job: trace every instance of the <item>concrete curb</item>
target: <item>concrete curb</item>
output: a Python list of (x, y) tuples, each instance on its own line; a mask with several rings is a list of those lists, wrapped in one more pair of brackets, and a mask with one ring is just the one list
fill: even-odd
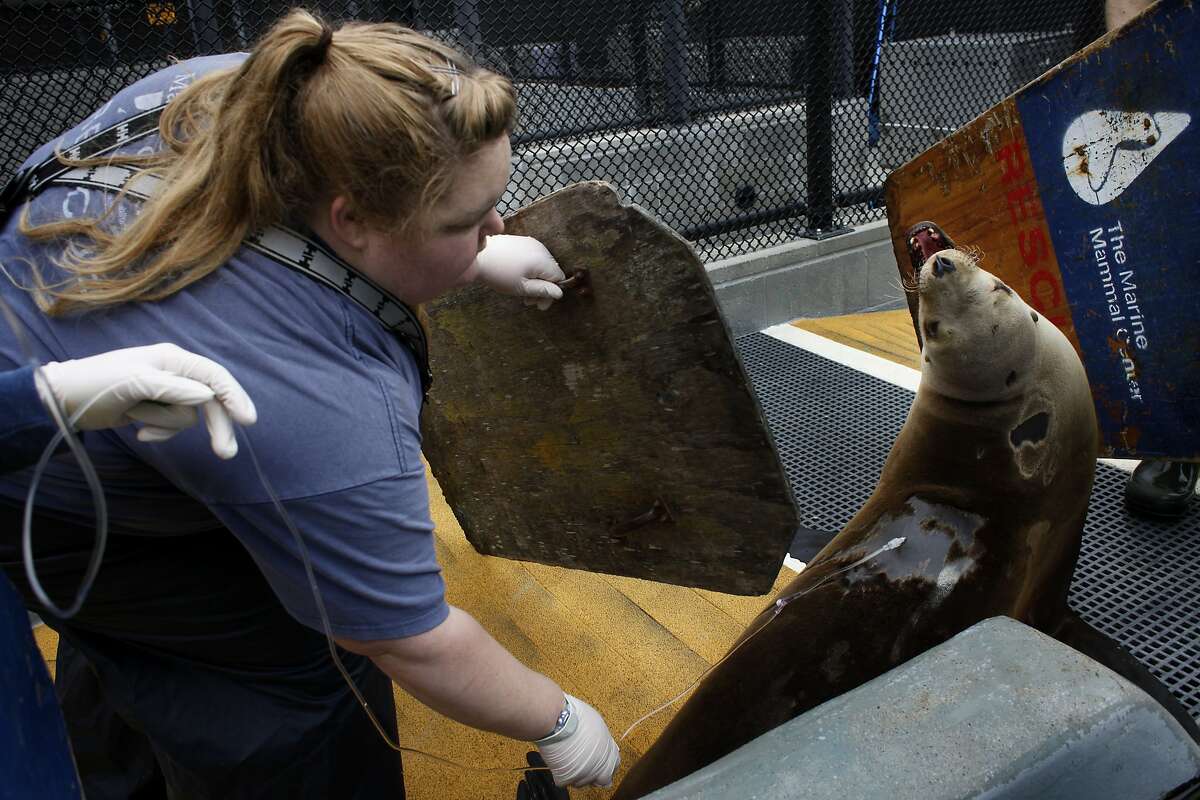
[(850, 233), (824, 240), (802, 240), (710, 263), (706, 267), (723, 314), (736, 336), (802, 317), (818, 317), (899, 308), (905, 306), (886, 221), (881, 220), (856, 227)]

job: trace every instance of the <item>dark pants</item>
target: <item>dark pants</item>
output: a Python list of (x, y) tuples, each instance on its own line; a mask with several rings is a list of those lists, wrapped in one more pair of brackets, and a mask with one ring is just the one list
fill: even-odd
[[(41, 609), (29, 589), (20, 559), (20, 512), (0, 503), (0, 564), (29, 607), (60, 635), (56, 687), (88, 800), (136, 798), (404, 798), (400, 756), (383, 742), (332, 662), (324, 636), (294, 621), (283, 608), (245, 549), (226, 529), (175, 537), (110, 534), (102, 568), (82, 610), (70, 620), (58, 620)], [(34, 520), (33, 539), (39, 581), (61, 608), (71, 603), (90, 554), (95, 534), (91, 528), (38, 515)], [(343, 662), (389, 735), (397, 736), (391, 682), (365, 658), (341, 652)]]

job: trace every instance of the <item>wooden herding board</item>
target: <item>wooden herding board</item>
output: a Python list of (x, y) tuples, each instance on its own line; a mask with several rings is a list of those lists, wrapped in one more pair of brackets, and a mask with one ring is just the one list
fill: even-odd
[(568, 276), (585, 269), (588, 281), (544, 312), (523, 308), (519, 301), (473, 285), (425, 307), (434, 382), (423, 416), (424, 452), (468, 538), (481, 553), (742, 594), (768, 593), (799, 523), (788, 482), (701, 263), (686, 241), (636, 206), (623, 205), (610, 185), (594, 182), (569, 186), (523, 209), (505, 221), (507, 233), (534, 236), (546, 245)]
[[(1093, 390), (1106, 456), (1200, 458), (1200, 121), (1200, 10), (1186, 0), (1163, 0), (1121, 30), (1092, 44), (893, 173), (886, 182), (888, 217), (897, 262), (904, 278), (913, 275), (905, 237), (911, 225), (927, 220), (938, 224), (960, 247), (973, 246), (983, 252), (982, 266), (1001, 278), (1064, 331), (1082, 357)], [(916, 323), (916, 297), (909, 295), (909, 305)]]

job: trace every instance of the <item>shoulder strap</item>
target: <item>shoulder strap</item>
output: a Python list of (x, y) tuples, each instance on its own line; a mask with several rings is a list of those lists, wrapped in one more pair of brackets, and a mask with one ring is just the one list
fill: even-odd
[[(81, 159), (103, 155), (157, 131), (158, 123), (164, 104), (141, 113), (81, 140), (62, 153), (70, 158)], [(0, 219), (4, 218), (15, 207), (32, 197), (44, 184), (73, 169), (59, 161), (57, 152), (41, 163), (24, 166), (0, 190)]]
[[(283, 225), (274, 225), (253, 234), (244, 242), (245, 246), (344, 295), (365, 309), (410, 350), (417, 360), (423, 392), (427, 394), (432, 380), (425, 332), (413, 310), (309, 236)], [(161, 179), (131, 167), (114, 164), (85, 167), (68, 167), (54, 157), (21, 172), (0, 193), (0, 212), (24, 202), (49, 185), (81, 186), (109, 191), (124, 191), (126, 196), (139, 200), (149, 199), (161, 185)], [(106, 153), (156, 130), (161, 106), (103, 131), (75, 145), (68, 153), (73, 159), (89, 158)], [(12, 187), (20, 179), (21, 186)]]

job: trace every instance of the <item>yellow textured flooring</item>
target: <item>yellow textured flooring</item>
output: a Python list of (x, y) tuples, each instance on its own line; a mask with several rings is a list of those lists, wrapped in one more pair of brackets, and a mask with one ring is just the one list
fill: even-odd
[[(598, 707), (617, 736), (643, 714), (679, 693), (723, 654), (733, 640), (765, 604), (765, 597), (749, 598), (484, 556), (474, 551), (445, 502), (436, 481), (430, 480), (438, 555), (444, 570), (450, 602), (472, 614), (521, 661), (555, 679), (564, 689)], [(397, 690), (396, 697), (402, 743), (465, 764), (493, 767), (522, 766), (528, 745), (473, 730), (436, 715)], [(907, 310), (794, 322), (798, 327), (917, 369), (920, 356)], [(417, 756), (405, 755), (406, 786), (410, 800), (512, 799), (517, 778), (514, 773), (465, 771)], [(638, 728), (622, 746), (622, 774), (654, 740), (672, 715), (670, 708)], [(56, 636), (41, 626), (35, 635), (52, 671)], [(573, 790), (572, 798), (604, 798), (609, 790)], [(776, 590), (795, 574), (783, 567), (776, 582)]]
[(821, 336), (915, 369), (920, 369), (920, 353), (911, 317), (908, 310), (900, 310), (814, 319), (796, 320), (793, 325)]

